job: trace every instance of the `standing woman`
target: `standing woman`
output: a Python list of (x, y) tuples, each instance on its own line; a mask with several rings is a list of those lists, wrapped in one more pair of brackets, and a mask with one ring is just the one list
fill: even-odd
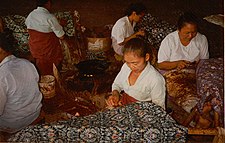
[(145, 33), (144, 30), (141, 30), (135, 33), (134, 32), (134, 28), (137, 22), (139, 22), (144, 15), (146, 10), (146, 7), (141, 3), (133, 3), (135, 4), (131, 4), (127, 9), (124, 17), (120, 18), (114, 25), (112, 29), (111, 35), (112, 41), (112, 45), (114, 50), (117, 55), (122, 57), (123, 53), (122, 54), (122, 49), (127, 41), (138, 36), (144, 36)]
[(50, 0), (37, 0), (37, 9), (33, 10), (28, 16), (26, 19), (25, 23), (27, 27), (29, 34), (29, 41), (30, 51), (32, 55), (35, 59), (35, 63), (37, 67), (40, 74), (42, 75), (53, 74), (53, 62), (59, 69), (63, 58), (63, 56), (61, 47), (59, 39), (64, 39), (65, 32), (64, 32), (62, 27), (59, 23), (57, 19), (54, 15), (50, 13), (52, 5), (52, 1)]
[(108, 106), (118, 106), (120, 102), (124, 105), (130, 103), (138, 101), (151, 101), (165, 109), (165, 81), (163, 77), (149, 62), (150, 55), (147, 50), (148, 48), (146, 43), (142, 40), (138, 38), (133, 38), (126, 43), (123, 52), (123, 57), (125, 62), (122, 67), (120, 71), (114, 81), (112, 85), (112, 94), (107, 100)]
[(177, 26), (178, 27), (177, 31), (175, 31), (166, 36), (162, 42), (161, 43), (158, 54), (158, 68), (162, 70), (181, 69), (182, 69), (196, 63), (201, 59), (208, 59), (209, 57), (208, 46), (208, 42), (206, 37), (198, 32), (198, 20), (196, 16), (191, 13), (183, 13), (185, 14), (181, 15), (178, 21)]

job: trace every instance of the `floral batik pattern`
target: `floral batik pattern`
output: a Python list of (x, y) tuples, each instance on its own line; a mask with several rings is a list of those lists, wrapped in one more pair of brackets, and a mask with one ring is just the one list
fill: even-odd
[(206, 102), (210, 102), (214, 111), (215, 111), (219, 114), (221, 118), (219, 119), (221, 124), (223, 123), (224, 115), (224, 107), (223, 109), (224, 101), (224, 62), (223, 58), (213, 58), (209, 59), (201, 60), (197, 68), (197, 73), (196, 71), (197, 77), (197, 92), (201, 99), (198, 103), (197, 106), (200, 113), (204, 112), (202, 111)]
[(143, 17), (141, 22), (136, 25), (135, 30), (136, 31), (138, 31), (138, 29), (144, 29), (146, 34), (144, 38), (146, 42), (150, 43), (158, 52), (158, 50), (163, 39), (170, 33), (176, 30), (176, 26), (168, 23), (169, 22), (167, 22), (163, 20), (158, 19), (160, 18), (155, 17), (148, 13)]
[(115, 142), (140, 142), (163, 143), (173, 143), (175, 142), (184, 143), (186, 139), (187, 132), (187, 128), (177, 124), (161, 107), (154, 104), (150, 102), (135, 102), (137, 103), (130, 104), (126, 106), (123, 106), (102, 112), (98, 112), (94, 114), (82, 117), (74, 117), (73, 119), (66, 121), (60, 121), (55, 123), (30, 126), (22, 130), (11, 137), (8, 141), (17, 142), (55, 142), (53, 143), (62, 142), (87, 142), (91, 143), (102, 142), (106, 142), (110, 143)]

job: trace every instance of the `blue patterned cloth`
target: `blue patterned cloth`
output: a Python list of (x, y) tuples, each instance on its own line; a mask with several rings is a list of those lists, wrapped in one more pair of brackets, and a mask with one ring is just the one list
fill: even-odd
[(154, 104), (150, 102), (137, 102), (129, 105), (115, 108), (111, 110), (107, 110), (103, 112), (98, 112), (89, 116), (79, 117), (66, 121), (60, 121), (55, 123), (30, 126), (22, 130), (11, 137), (8, 141), (15, 142), (64, 142), (87, 142), (91, 143), (102, 142), (100, 143), (107, 142), (111, 143), (114, 142), (140, 142), (163, 143), (184, 143), (186, 139), (187, 132), (187, 128), (177, 124), (161, 107)]

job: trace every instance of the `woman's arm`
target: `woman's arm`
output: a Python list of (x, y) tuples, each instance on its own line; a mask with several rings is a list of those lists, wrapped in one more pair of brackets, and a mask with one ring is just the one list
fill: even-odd
[(110, 95), (106, 102), (109, 107), (115, 107), (119, 105), (120, 95), (119, 91), (117, 90), (113, 90), (112, 93), (111, 97)]
[(158, 63), (157, 66), (159, 69), (164, 70), (169, 70), (177, 68), (178, 62), (178, 61), (171, 62), (165, 61), (164, 62)]
[(128, 41), (131, 39), (136, 38), (138, 36), (144, 36), (145, 35), (145, 31), (140, 29), (139, 31), (124, 39), (124, 41), (118, 45), (123, 45)]
[(165, 61), (157, 64), (157, 67), (162, 70), (167, 70), (176, 69), (180, 70), (188, 66), (191, 62), (183, 60), (177, 60), (179, 61), (168, 62), (170, 61)]

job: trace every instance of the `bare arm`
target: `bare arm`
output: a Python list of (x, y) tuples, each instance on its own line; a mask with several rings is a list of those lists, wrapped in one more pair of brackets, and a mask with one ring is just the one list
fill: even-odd
[(106, 102), (108, 106), (113, 107), (115, 107), (119, 105), (120, 95), (118, 91), (117, 90), (113, 90), (112, 93), (111, 97), (110, 95)]
[(173, 61), (173, 62), (166, 61), (159, 63), (158, 64), (158, 68), (162, 70), (168, 70), (175, 69), (179, 69), (179, 70), (184, 68), (188, 66), (190, 63), (189, 61), (181, 60), (177, 61)]
[(124, 41), (118, 45), (123, 45), (128, 41), (131, 39), (136, 38), (138, 36), (144, 36), (145, 35), (145, 31), (141, 29), (139, 31), (124, 39)]

